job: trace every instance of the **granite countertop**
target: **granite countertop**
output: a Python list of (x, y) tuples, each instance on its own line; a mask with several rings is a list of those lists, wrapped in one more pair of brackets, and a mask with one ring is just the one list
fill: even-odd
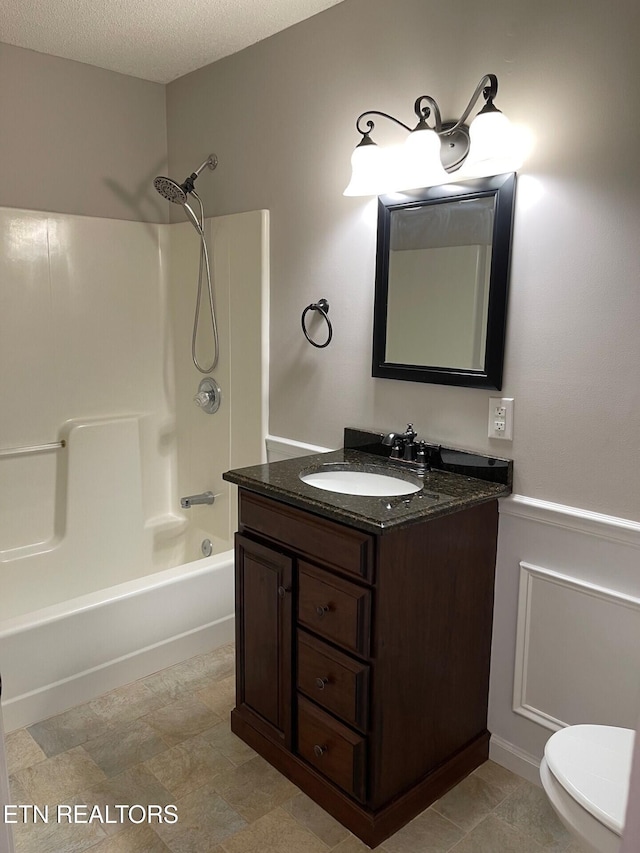
[[(371, 533), (379, 534), (448, 514), (510, 494), (511, 484), (494, 482), (444, 470), (434, 470), (418, 475), (414, 470), (403, 470), (401, 463), (390, 463), (386, 458), (358, 450), (344, 448), (340, 450), (228, 471), (223, 475), (224, 479), (245, 489)], [(359, 469), (407, 479), (423, 484), (419, 491), (408, 495), (389, 497), (368, 497), (329, 492), (305, 483), (300, 478), (300, 474), (309, 473), (324, 465), (340, 469), (345, 463), (358, 465)]]

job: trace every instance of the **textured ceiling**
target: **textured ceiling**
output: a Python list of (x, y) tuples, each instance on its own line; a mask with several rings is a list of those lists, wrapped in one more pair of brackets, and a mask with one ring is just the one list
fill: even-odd
[(153, 81), (165, 83), (242, 49), (336, 4), (342, 0), (0, 0), (0, 41)]

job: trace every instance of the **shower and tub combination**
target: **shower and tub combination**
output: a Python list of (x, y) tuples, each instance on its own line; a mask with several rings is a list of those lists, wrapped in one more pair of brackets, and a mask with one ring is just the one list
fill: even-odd
[[(232, 533), (236, 525), (235, 497), (221, 478), (226, 469), (265, 461), (268, 291), (268, 211), (259, 211), (207, 219), (192, 183), (205, 168), (216, 168), (211, 156), (181, 186), (161, 177), (163, 195), (183, 204), (188, 222), (162, 225), (0, 208), (0, 279), (8, 295), (0, 316), (0, 350), (21, 355), (0, 378), (3, 418), (0, 433), (0, 660), (4, 724), (9, 732), (233, 639), (233, 586)], [(205, 291), (209, 317), (205, 327), (193, 313), (194, 285), (197, 280), (196, 310)], [(191, 195), (200, 205), (200, 216), (189, 205)]]

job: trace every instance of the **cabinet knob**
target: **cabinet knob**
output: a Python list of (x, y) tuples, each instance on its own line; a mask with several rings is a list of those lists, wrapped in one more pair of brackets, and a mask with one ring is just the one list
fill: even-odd
[(315, 681), (316, 685), (319, 690), (324, 690), (325, 686), (329, 683), (329, 679), (325, 677), (318, 677)]
[(290, 592), (291, 591), (291, 587), (278, 586), (278, 595), (280, 598), (284, 598), (286, 594)]
[(330, 609), (328, 605), (320, 605), (316, 607), (316, 612), (319, 618), (323, 618), (324, 617), (326, 613), (328, 613)]
[(314, 753), (316, 757), (320, 758), (328, 751), (326, 746), (316, 744), (313, 748)]

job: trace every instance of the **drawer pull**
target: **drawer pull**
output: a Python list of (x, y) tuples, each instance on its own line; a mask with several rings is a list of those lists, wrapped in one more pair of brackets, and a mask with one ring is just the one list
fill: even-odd
[(318, 677), (315, 681), (316, 686), (320, 690), (324, 690), (325, 686), (329, 683), (329, 679), (325, 677)]
[(322, 745), (316, 744), (313, 748), (314, 753), (316, 757), (321, 758), (328, 751), (327, 747)]
[(285, 596), (285, 595), (291, 591), (291, 587), (278, 586), (278, 595), (282, 600)]
[(330, 609), (329, 605), (320, 605), (316, 607), (316, 613), (319, 618), (323, 618), (324, 617), (326, 613), (328, 613)]

